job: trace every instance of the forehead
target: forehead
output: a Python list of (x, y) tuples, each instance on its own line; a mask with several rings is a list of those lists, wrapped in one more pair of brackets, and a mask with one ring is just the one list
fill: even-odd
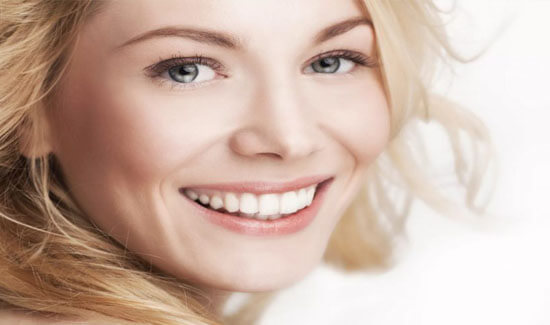
[(328, 25), (354, 17), (364, 16), (366, 14), (357, 0), (195, 0), (164, 0), (160, 1), (144, 0), (110, 0), (104, 2), (101, 12), (90, 20), (85, 28), (93, 30), (95, 35), (101, 35), (101, 41), (106, 42), (115, 47), (132, 38), (149, 30), (171, 26), (189, 26), (222, 31), (236, 35), (242, 43), (252, 45), (257, 42), (301, 40), (301, 36), (308, 37)]

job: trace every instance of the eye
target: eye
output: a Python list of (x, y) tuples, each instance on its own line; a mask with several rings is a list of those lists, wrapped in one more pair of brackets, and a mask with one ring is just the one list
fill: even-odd
[(187, 64), (174, 66), (170, 68), (166, 71), (168, 77), (169, 77), (174, 81), (182, 83), (201, 82), (213, 79), (216, 75), (215, 71), (211, 68), (205, 65), (192, 63), (193, 64)]
[(334, 73), (340, 69), (339, 73), (345, 73), (350, 71), (354, 67), (355, 63), (349, 60), (339, 57), (328, 57), (316, 61), (313, 63), (311, 65), (312, 70), (319, 73)]
[(336, 74), (341, 74), (349, 72), (358, 65), (362, 67), (377, 67), (377, 62), (370, 57), (355, 51), (345, 50), (335, 50), (337, 51), (326, 52), (318, 55), (311, 60), (312, 63), (307, 66), (305, 72), (309, 73)]
[(224, 71), (224, 67), (217, 61), (213, 59), (198, 55), (193, 57), (184, 57), (176, 56), (166, 60), (161, 61), (144, 69), (148, 76), (164, 84), (165, 83), (172, 87), (196, 87), (205, 82), (215, 79), (217, 75)]

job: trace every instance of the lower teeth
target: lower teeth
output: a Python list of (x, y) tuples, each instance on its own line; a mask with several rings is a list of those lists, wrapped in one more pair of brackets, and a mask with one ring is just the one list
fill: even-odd
[(233, 213), (230, 215), (236, 215), (240, 217), (250, 218), (254, 218), (263, 220), (272, 219), (276, 219), (278, 218), (287, 216), (289, 214), (284, 215), (280, 214), (274, 215), (261, 215), (261, 216), (256, 213), (252, 214), (239, 212), (240, 213)]
[(277, 219), (279, 218), (288, 216), (289, 214), (266, 215), (258, 215), (258, 213), (252, 213), (254, 214), (240, 212), (230, 213), (225, 212), (227, 211), (222, 212), (224, 213), (245, 218), (253, 218), (262, 220)]

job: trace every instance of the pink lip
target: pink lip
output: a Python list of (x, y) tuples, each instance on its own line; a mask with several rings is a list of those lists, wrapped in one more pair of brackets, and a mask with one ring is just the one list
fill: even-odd
[(204, 207), (188, 198), (185, 194), (182, 194), (185, 199), (205, 218), (212, 223), (234, 232), (242, 234), (262, 236), (285, 235), (297, 232), (308, 226), (313, 220), (319, 211), (325, 195), (334, 178), (330, 178), (319, 185), (317, 189), (311, 205), (293, 214), (273, 220), (263, 220), (241, 217), (223, 213)]
[(206, 189), (223, 191), (228, 192), (241, 192), (252, 193), (257, 195), (267, 193), (281, 193), (296, 190), (316, 184), (320, 183), (332, 177), (328, 175), (319, 175), (317, 176), (303, 177), (290, 182), (283, 183), (269, 182), (253, 182), (231, 183), (223, 183), (188, 186), (184, 188), (199, 189)]

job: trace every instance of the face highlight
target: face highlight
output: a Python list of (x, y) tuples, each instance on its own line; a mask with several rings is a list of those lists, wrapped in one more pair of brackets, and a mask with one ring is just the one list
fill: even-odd
[(71, 194), (88, 217), (99, 227), (127, 247), (166, 272), (206, 287), (236, 291), (260, 291), (281, 288), (301, 278), (320, 261), (335, 225), (362, 185), (367, 168), (384, 149), (389, 139), (389, 110), (375, 56), (376, 47), (373, 29), (361, 8), (354, 1), (306, 0), (300, 1), (262, 0), (200, 0), (126, 1), (106, 1), (103, 10), (86, 23), (80, 34), (71, 63), (59, 87), (55, 105), (48, 109), (48, 122), (52, 131), (52, 151), (59, 161)]

